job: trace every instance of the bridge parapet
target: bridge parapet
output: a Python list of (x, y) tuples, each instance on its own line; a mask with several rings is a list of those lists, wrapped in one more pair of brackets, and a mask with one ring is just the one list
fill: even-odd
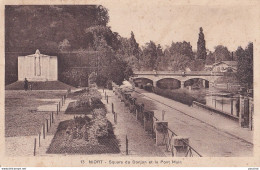
[(223, 72), (219, 72), (203, 71), (192, 71), (188, 72), (174, 71), (135, 71), (133, 75), (136, 76), (141, 75), (139, 76), (143, 75), (142, 76), (146, 75), (163, 76), (224, 76), (225, 73)]

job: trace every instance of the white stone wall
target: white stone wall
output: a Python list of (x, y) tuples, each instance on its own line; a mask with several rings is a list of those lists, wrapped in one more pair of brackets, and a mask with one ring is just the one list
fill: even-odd
[(58, 61), (56, 56), (52, 56), (50, 57), (49, 68), (50, 68), (49, 71), (49, 79), (52, 80), (58, 80)]
[[(26, 79), (27, 77), (28, 81), (54, 81), (58, 80), (58, 66), (57, 57), (55, 56), (40, 55), (42, 54), (38, 55), (40, 59), (40, 67), (36, 62), (36, 58), (35, 60), (36, 55), (23, 56), (19, 56), (18, 59), (18, 80), (20, 81), (24, 81), (25, 77)], [(40, 75), (37, 75), (36, 72), (37, 69), (40, 70)]]

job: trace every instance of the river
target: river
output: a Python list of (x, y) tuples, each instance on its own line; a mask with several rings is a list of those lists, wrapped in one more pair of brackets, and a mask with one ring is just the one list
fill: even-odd
[(207, 91), (205, 98), (206, 102), (206, 106), (207, 105), (218, 110), (225, 112), (232, 115), (236, 116), (238, 115), (239, 97), (238, 95), (233, 95), (230, 93), (226, 93), (215, 91)]

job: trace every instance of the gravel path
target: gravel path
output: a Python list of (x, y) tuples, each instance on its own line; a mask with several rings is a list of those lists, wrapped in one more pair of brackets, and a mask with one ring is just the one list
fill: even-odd
[[(167, 155), (162, 151), (162, 148), (156, 147), (155, 142), (148, 133), (145, 132), (141, 124), (136, 120), (134, 115), (125, 107), (123, 102), (119, 102), (121, 101), (114, 95), (112, 91), (106, 90), (106, 94), (110, 95), (109, 96), (109, 101), (108, 105), (106, 101), (104, 98), (104, 93), (100, 90), (102, 97), (103, 97), (102, 102), (106, 104), (108, 112), (107, 117), (114, 127), (114, 131), (117, 138), (120, 142), (120, 147), (121, 155), (125, 157), (126, 151), (126, 134), (129, 141), (129, 156), (134, 156), (157, 157), (162, 157)], [(114, 123), (114, 116), (112, 113), (111, 107), (111, 103), (115, 104), (114, 105), (115, 112), (119, 113), (118, 114), (117, 124)]]

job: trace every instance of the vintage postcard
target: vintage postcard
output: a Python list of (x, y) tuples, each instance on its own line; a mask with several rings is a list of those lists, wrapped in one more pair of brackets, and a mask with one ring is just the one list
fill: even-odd
[(54, 166), (69, 167), (110, 166), (235, 166), (260, 167), (259, 141), (259, 69), (260, 1), (256, 0), (247, 1), (243, 0), (230, 1), (188, 0), (181, 1), (171, 0), (149, 0), (67, 1), (57, 0), (52, 2), (32, 1), (1, 1), (1, 75), (0, 154), (0, 167), (50, 167)]

